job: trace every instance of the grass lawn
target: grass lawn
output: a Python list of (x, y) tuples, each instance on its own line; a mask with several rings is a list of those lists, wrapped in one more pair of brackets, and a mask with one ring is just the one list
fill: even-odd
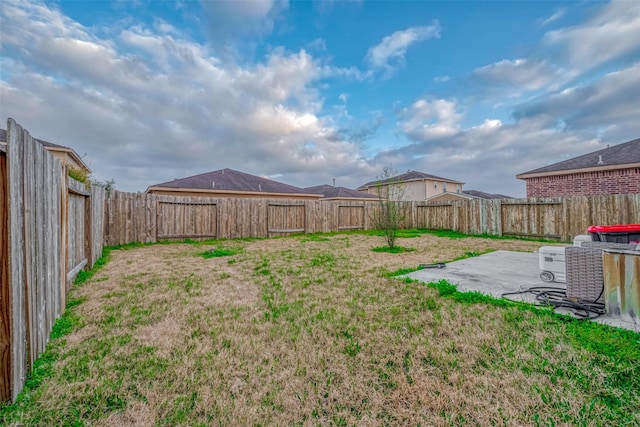
[(331, 235), (308, 235), (266, 240), (244, 240), (144, 246), (108, 251), (108, 263), (71, 290), (67, 312), (57, 323), (49, 346), (16, 404), (0, 406), (0, 424), (39, 425), (437, 425), (636, 425), (640, 424), (640, 334), (591, 323), (564, 319), (547, 311), (469, 297), (442, 283), (436, 286), (398, 280), (390, 273), (414, 269), (420, 264), (441, 262), (498, 249), (532, 251), (544, 244), (537, 242), (415, 233), (397, 241), (400, 246), (415, 250), (395, 254), (371, 250), (384, 244), (383, 238), (370, 234), (352, 233)]

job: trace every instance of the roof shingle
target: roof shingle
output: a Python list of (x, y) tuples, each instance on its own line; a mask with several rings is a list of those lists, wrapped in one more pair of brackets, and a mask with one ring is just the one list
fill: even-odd
[(512, 197), (501, 194), (496, 194), (488, 193), (476, 190), (465, 190), (461, 192), (463, 193), (470, 196), (475, 198), (486, 199), (508, 199), (512, 198)]

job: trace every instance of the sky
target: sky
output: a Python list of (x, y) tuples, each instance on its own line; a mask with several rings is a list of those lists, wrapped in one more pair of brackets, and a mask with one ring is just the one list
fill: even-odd
[(0, 5), (0, 128), (12, 117), (37, 138), (73, 148), (93, 171), (93, 180), (114, 180), (117, 190), (144, 191), (148, 186), (227, 167), (301, 187), (329, 184), (354, 188), (379, 177), (387, 167), (402, 173), (413, 170), (464, 182), (464, 189), (525, 197), (525, 183), (515, 178), (517, 174), (640, 137), (640, 1), (297, 1), (273, 0), (214, 1), (29, 1), (1, 0)]

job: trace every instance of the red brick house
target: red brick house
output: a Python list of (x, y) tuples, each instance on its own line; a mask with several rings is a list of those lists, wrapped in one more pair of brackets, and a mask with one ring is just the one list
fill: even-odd
[(526, 180), (527, 197), (548, 197), (580, 195), (619, 194), (640, 193), (640, 138), (613, 146), (517, 175), (516, 178)]

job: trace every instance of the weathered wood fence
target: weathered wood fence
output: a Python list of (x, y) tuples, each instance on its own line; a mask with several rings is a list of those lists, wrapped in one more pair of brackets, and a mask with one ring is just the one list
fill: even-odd
[[(348, 202), (344, 201), (219, 198), (162, 196), (138, 193), (125, 193), (116, 191), (106, 201), (105, 244), (114, 245), (136, 242), (153, 242), (166, 239), (264, 237), (295, 233), (332, 232), (357, 229), (373, 229), (373, 212), (380, 207), (377, 202)], [(640, 223), (640, 193), (625, 195), (585, 196), (548, 199), (527, 199), (475, 200), (433, 204), (421, 202), (404, 202), (403, 228), (447, 229), (469, 234), (507, 235), (555, 239), (567, 241), (579, 234), (585, 234), (589, 225)]]
[(105, 190), (99, 186), (87, 191), (84, 185), (68, 177), (67, 168), (56, 159), (24, 129), (9, 118), (7, 144), (0, 153), (0, 226), (2, 241), (0, 248), (0, 274), (1, 278), (0, 305), (2, 312), (0, 319), (0, 397), (3, 401), (15, 399), (23, 387), (28, 373), (38, 357), (45, 349), (54, 323), (66, 306), (66, 293), (73, 278), (85, 265), (91, 266), (102, 253)]
[(416, 228), (446, 229), (458, 231), (467, 234), (503, 235), (555, 239), (567, 241), (580, 234), (586, 234), (589, 225), (635, 224), (640, 222), (640, 194), (619, 195), (578, 196), (554, 198), (482, 200), (457, 201), (446, 204), (416, 204), (415, 224)]
[(265, 237), (283, 235), (299, 232), (309, 233), (372, 228), (371, 218), (365, 212), (371, 211), (371, 207), (377, 206), (377, 202), (327, 201), (311, 201), (248, 198), (216, 198), (164, 196), (138, 193), (126, 193), (114, 191), (107, 200), (105, 216), (105, 245), (116, 245), (134, 242), (155, 242), (161, 240), (193, 238), (198, 239), (257, 237)]

